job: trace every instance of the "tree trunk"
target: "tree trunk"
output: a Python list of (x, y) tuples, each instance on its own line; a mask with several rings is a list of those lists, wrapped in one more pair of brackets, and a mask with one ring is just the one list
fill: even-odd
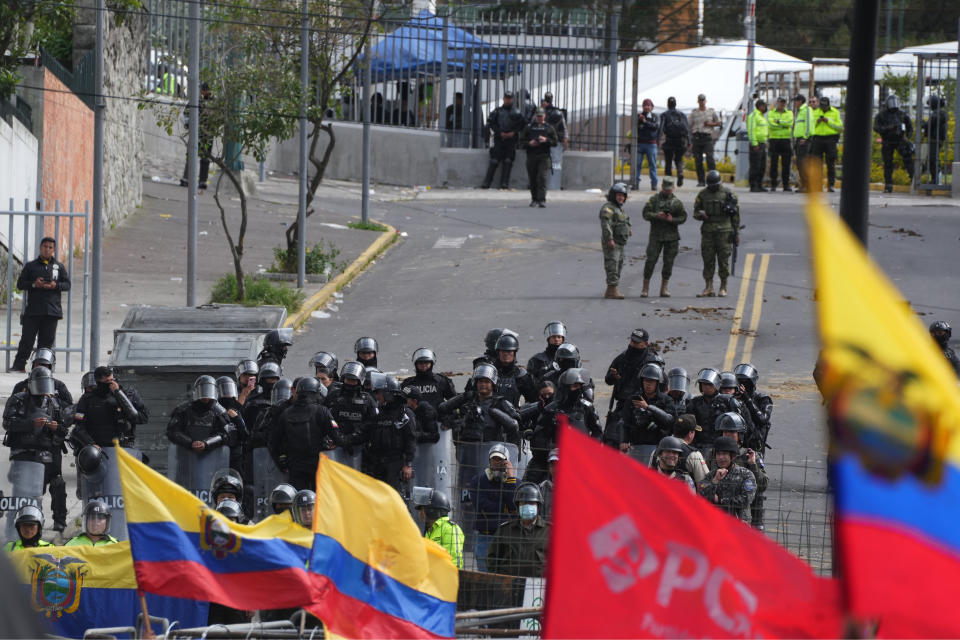
[[(234, 265), (235, 275), (237, 283), (237, 301), (242, 303), (246, 297), (244, 272), (242, 265), (243, 250), (248, 218), (247, 199), (237, 175), (223, 162), (219, 160), (213, 160), (221, 170), (220, 175), (217, 180), (214, 199), (219, 210), (221, 223), (227, 239)], [(225, 209), (220, 200), (220, 191), (224, 175), (228, 178), (239, 195), (241, 211), (241, 222), (236, 244), (234, 241), (227, 222)]]
[[(306, 217), (310, 216), (313, 212), (311, 205), (317, 190), (322, 182), (323, 177), (336, 143), (332, 123), (325, 124), (319, 119), (311, 122), (313, 126), (313, 130), (310, 136), (310, 145), (308, 158), (314, 169), (314, 174), (308, 181), (306, 204)], [(295, 256), (298, 249), (298, 245), (300, 229), (298, 220), (288, 227), (286, 232), (287, 250), (288, 257)], [(325, 133), (329, 139), (324, 151), (322, 158), (316, 158), (316, 152), (321, 132)]]

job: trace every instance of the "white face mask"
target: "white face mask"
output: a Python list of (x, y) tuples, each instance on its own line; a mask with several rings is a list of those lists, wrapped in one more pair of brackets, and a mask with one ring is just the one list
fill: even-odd
[(522, 520), (534, 520), (537, 516), (538, 507), (534, 504), (524, 504), (519, 506), (519, 515)]

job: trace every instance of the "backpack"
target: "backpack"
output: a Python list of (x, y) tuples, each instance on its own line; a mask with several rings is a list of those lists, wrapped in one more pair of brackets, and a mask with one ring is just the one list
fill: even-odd
[(682, 115), (675, 110), (667, 110), (663, 115), (663, 130), (666, 137), (671, 138), (682, 138), (685, 134), (685, 130), (683, 123)]

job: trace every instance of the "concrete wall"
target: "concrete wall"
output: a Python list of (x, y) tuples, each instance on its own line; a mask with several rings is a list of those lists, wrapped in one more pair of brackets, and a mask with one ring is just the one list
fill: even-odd
[[(371, 126), (372, 154), (371, 173), (373, 182), (403, 186), (424, 185), (455, 187), (472, 187), (481, 184), (488, 162), (488, 151), (481, 149), (441, 148), (440, 132), (382, 126)], [(573, 190), (592, 188), (608, 188), (613, 178), (613, 155), (608, 152), (565, 152), (564, 157), (563, 188)], [(333, 127), (336, 143), (325, 174), (325, 178), (358, 181), (362, 178), (362, 124), (336, 122)], [(299, 172), (297, 136), (272, 148), (266, 163), (268, 170), (290, 174)], [(518, 151), (511, 182), (515, 186), (526, 185), (525, 152)]]
[[(7, 210), (12, 197), (14, 201), (14, 210), (21, 210), (26, 201), (34, 208), (37, 190), (37, 174), (36, 170), (39, 152), (39, 143), (30, 131), (17, 118), (11, 118), (10, 123), (0, 118), (0, 210)], [(23, 217), (14, 217), (14, 230), (12, 244), (14, 257), (18, 260), (23, 259)], [(0, 215), (0, 244), (10, 248), (9, 229), (9, 216)], [(28, 247), (28, 254), (33, 252), (32, 247)]]

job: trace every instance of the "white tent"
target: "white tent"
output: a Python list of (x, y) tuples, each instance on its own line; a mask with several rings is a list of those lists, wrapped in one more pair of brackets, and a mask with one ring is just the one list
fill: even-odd
[[(658, 111), (665, 106), (668, 97), (676, 96), (678, 108), (686, 112), (696, 107), (698, 94), (703, 93), (707, 96), (709, 106), (729, 112), (737, 109), (743, 97), (746, 77), (747, 40), (740, 40), (716, 45), (712, 45), (659, 54), (651, 53), (640, 57), (638, 63), (638, 109), (644, 98), (652, 98)], [(553, 91), (556, 105), (566, 108), (571, 121), (606, 115), (606, 105), (597, 113), (597, 92), (609, 93), (609, 68), (599, 67), (531, 89), (532, 95), (541, 95), (547, 91)], [(806, 72), (812, 67), (809, 63), (758, 44), (755, 50), (755, 73), (778, 71), (784, 72)], [(633, 60), (629, 59), (618, 62), (617, 107), (620, 116), (630, 116), (632, 112)]]
[[(952, 41), (908, 47), (893, 53), (887, 54), (878, 58), (875, 67), (875, 76), (878, 81), (888, 72), (898, 75), (915, 75), (917, 70), (917, 54), (945, 53), (958, 54), (958, 41)], [(956, 75), (956, 61), (937, 69), (935, 63), (933, 68), (928, 68), (926, 75), (932, 79), (942, 79), (938, 76), (948, 77)]]

